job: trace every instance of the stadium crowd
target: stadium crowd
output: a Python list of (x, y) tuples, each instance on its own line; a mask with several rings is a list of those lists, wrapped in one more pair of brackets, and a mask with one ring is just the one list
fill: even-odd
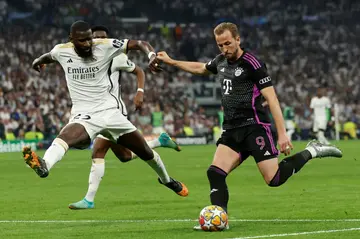
[[(339, 105), (340, 123), (353, 122), (359, 126), (360, 122), (360, 26), (359, 21), (360, 2), (348, 0), (316, 1), (305, 0), (301, 1), (269, 0), (255, 1), (247, 0), (241, 5), (233, 1), (221, 1), (222, 5), (213, 0), (204, 1), (176, 0), (172, 2), (156, 0), (150, 9), (149, 3), (140, 4), (138, 0), (122, 1), (112, 1), (88, 0), (81, 4), (65, 0), (38, 1), (40, 0), (8, 1), (0, 0), (0, 20), (2, 24), (0, 39), (0, 139), (23, 139), (28, 132), (42, 132), (45, 139), (54, 137), (69, 119), (71, 105), (62, 69), (59, 65), (49, 66), (40, 74), (32, 70), (30, 66), (34, 58), (52, 49), (56, 44), (67, 41), (69, 24), (74, 20), (83, 19), (93, 24), (102, 24), (109, 26), (112, 36), (119, 38), (142, 39), (150, 42), (156, 50), (167, 50), (172, 57), (189, 60), (207, 62), (219, 53), (213, 38), (212, 28), (218, 21), (230, 20), (239, 24), (244, 48), (251, 51), (266, 63), (283, 107), (288, 106), (294, 107), (296, 115), (295, 120), (299, 129), (310, 129), (312, 124), (309, 102), (318, 87), (325, 87), (332, 102)], [(136, 92), (136, 78), (130, 74), (123, 74), (122, 83), (122, 96), (128, 108), (130, 120), (145, 134), (156, 133), (164, 129), (172, 135), (189, 135), (209, 132), (220, 123), (216, 110), (208, 111), (206, 106), (201, 106), (193, 96), (201, 97), (207, 94), (201, 90), (206, 82), (214, 82), (214, 77), (202, 78), (166, 67), (161, 74), (152, 74), (146, 70), (145, 102), (141, 111), (135, 112), (132, 100)], [(155, 24), (141, 23), (134, 25), (124, 24), (120, 17), (147, 17), (150, 22), (162, 21), (175, 22), (174, 26), (164, 24), (161, 28)], [(138, 52), (129, 52), (129, 58), (145, 69), (147, 65), (147, 57)], [(163, 121), (152, 120), (156, 114), (162, 114)], [(192, 87), (194, 82), (200, 85), (200, 93), (198, 87)], [(214, 97), (220, 107), (219, 98)], [(221, 86), (214, 84), (216, 90)]]

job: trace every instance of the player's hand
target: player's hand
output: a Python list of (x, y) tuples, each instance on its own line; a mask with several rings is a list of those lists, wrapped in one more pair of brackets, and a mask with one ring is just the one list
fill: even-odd
[(141, 109), (141, 108), (143, 104), (143, 97), (144, 93), (139, 91), (138, 91), (136, 95), (135, 94), (134, 102), (135, 106), (135, 110), (137, 110)]
[(152, 55), (149, 60), (149, 66), (150, 70), (154, 73), (162, 71), (162, 69), (160, 67), (160, 62), (157, 58), (156, 55)]
[(39, 60), (38, 58), (34, 60), (32, 64), (32, 68), (37, 71), (40, 72), (45, 66), (45, 64), (40, 64)]
[(278, 135), (278, 143), (280, 148), (280, 152), (285, 154), (285, 156), (286, 156), (290, 155), (292, 148), (293, 150), (293, 146), (291, 142), (291, 141), (286, 133), (283, 133)]
[(158, 52), (156, 57), (158, 60), (167, 64), (170, 64), (172, 60), (165, 51), (162, 51)]

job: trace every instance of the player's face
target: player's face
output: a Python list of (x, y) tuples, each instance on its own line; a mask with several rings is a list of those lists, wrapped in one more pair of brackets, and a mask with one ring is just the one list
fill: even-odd
[(235, 38), (234, 38), (229, 30), (225, 30), (222, 34), (218, 35), (215, 35), (215, 38), (220, 51), (221, 51), (224, 56), (229, 60), (235, 61), (233, 60), (235, 60), (239, 57), (238, 54), (240, 47), (240, 37), (238, 36)]
[(323, 89), (319, 88), (318, 90), (317, 88), (317, 95), (318, 97), (322, 97), (324, 94), (324, 93)]
[(92, 51), (93, 39), (91, 30), (90, 29), (87, 31), (78, 31), (73, 34), (71, 40), (75, 47), (76, 51), (79, 56), (84, 58), (91, 57), (92, 55)]
[(105, 31), (97, 30), (99, 31), (94, 31), (93, 33), (93, 37), (94, 39), (103, 38), (103, 39), (108, 38), (107, 33)]

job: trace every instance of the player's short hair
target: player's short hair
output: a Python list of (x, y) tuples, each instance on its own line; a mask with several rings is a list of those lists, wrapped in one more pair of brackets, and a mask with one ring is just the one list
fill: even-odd
[(98, 25), (94, 26), (91, 28), (92, 32), (98, 31), (102, 31), (106, 32), (107, 35), (109, 35), (109, 29), (106, 27), (101, 25)]
[(226, 30), (229, 30), (234, 38), (240, 35), (239, 33), (238, 26), (237, 28), (236, 24), (228, 22), (224, 22), (219, 24), (215, 27), (214, 32), (215, 35), (219, 35), (223, 34)]
[(71, 33), (74, 33), (78, 31), (87, 31), (92, 28), (90, 26), (87, 22), (83, 21), (79, 20), (81, 21), (77, 21), (72, 24), (70, 30)]

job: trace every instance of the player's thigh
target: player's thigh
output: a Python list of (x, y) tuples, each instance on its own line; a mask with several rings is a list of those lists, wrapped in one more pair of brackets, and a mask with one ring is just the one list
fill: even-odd
[(212, 160), (212, 165), (213, 165), (221, 169), (227, 173), (229, 173), (234, 168), (238, 166), (239, 164), (239, 153), (227, 146), (222, 144), (219, 144), (214, 155), (213, 162)]
[(117, 143), (125, 147), (130, 150), (142, 159), (144, 160), (148, 160), (153, 159), (154, 155), (152, 150), (148, 145), (141, 133), (137, 130), (124, 134), (119, 137), (117, 141)]
[(85, 128), (82, 124), (76, 123), (70, 123), (63, 128), (57, 137), (65, 141), (68, 145), (70, 147), (85, 148), (89, 146), (91, 142), (91, 140)]
[(107, 138), (102, 136), (103, 135), (98, 135), (94, 141), (92, 153), (92, 158), (105, 158), (106, 153), (113, 143), (108, 139)]
[(278, 160), (277, 158), (279, 153), (276, 147), (276, 137), (273, 133), (270, 126), (264, 125), (255, 125), (249, 127), (249, 134), (246, 139), (247, 147), (251, 154), (254, 158), (261, 173), (266, 182), (270, 182), (276, 173), (278, 169)]
[(122, 162), (126, 162), (131, 160), (132, 158), (132, 154), (131, 150), (130, 150), (123, 146), (122, 145), (111, 142), (111, 148), (116, 157)]
[(69, 122), (62, 130), (58, 136), (63, 139), (65, 138), (69, 141), (68, 143), (70, 147), (74, 147), (78, 148), (83, 149), (89, 146), (91, 141), (95, 138), (98, 133), (104, 128), (105, 122), (102, 116), (102, 112), (97, 113), (89, 114), (78, 114), (74, 115), (70, 118)]

